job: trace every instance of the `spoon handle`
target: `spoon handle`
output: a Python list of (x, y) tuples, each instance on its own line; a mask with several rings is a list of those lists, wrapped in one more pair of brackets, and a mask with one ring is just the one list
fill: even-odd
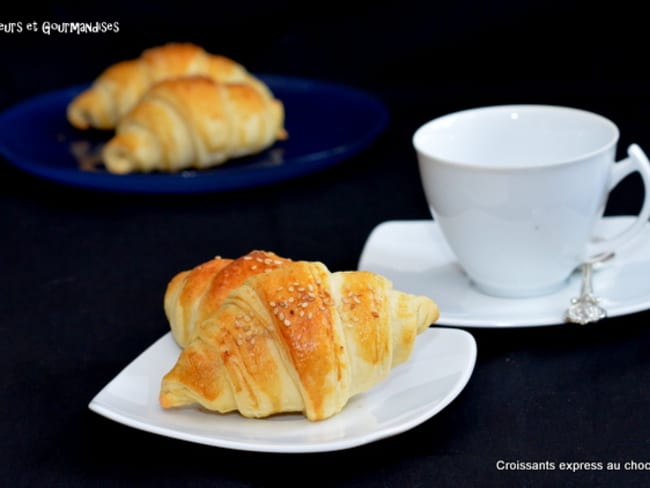
[(571, 299), (571, 304), (565, 314), (565, 320), (571, 322), (583, 325), (603, 319), (607, 316), (606, 310), (599, 305), (600, 300), (593, 295), (592, 274), (594, 262), (601, 262), (610, 258), (614, 255), (605, 255), (593, 260), (589, 260), (583, 263), (582, 268), (581, 279), (582, 279), (580, 296)]
[(592, 296), (593, 292), (592, 279), (592, 272), (593, 266), (591, 262), (585, 262), (582, 267), (582, 277), (581, 296), (584, 297), (588, 296)]

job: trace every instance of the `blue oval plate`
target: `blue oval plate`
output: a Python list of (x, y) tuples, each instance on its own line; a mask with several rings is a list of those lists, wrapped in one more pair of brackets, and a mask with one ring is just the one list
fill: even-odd
[(10, 163), (27, 172), (57, 182), (91, 189), (137, 193), (193, 193), (226, 191), (265, 185), (297, 177), (321, 170), (356, 154), (373, 142), (388, 124), (388, 112), (383, 103), (366, 93), (345, 86), (311, 80), (271, 75), (259, 75), (285, 106), (285, 126), (289, 134), (289, 138), (256, 155), (234, 159), (212, 169), (165, 173), (114, 175), (105, 170), (100, 158), (101, 146), (112, 136), (113, 131), (79, 131), (69, 124), (66, 117), (66, 105), (86, 86), (79, 86), (52, 92), (29, 99), (10, 108), (0, 114), (0, 152)]

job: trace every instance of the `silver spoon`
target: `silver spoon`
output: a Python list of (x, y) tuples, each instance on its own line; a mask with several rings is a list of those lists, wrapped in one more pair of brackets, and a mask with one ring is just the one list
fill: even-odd
[(607, 261), (614, 257), (615, 252), (605, 252), (594, 256), (585, 261), (582, 265), (582, 280), (580, 297), (571, 298), (571, 304), (565, 314), (565, 320), (568, 322), (584, 325), (606, 318), (607, 314), (606, 310), (599, 305), (600, 299), (593, 295), (592, 277), (592, 273), (594, 265)]

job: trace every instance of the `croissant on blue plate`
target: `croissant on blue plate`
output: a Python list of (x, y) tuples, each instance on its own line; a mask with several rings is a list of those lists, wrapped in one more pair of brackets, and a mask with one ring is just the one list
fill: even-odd
[(166, 79), (202, 75), (219, 82), (248, 83), (264, 92), (269, 90), (265, 84), (251, 74), (240, 64), (225, 56), (209, 53), (199, 46), (189, 42), (183, 43), (171, 42), (166, 44), (149, 48), (143, 51), (139, 57), (118, 62), (105, 69), (95, 80), (90, 87), (75, 97), (67, 106), (67, 119), (75, 127), (82, 130), (91, 128), (105, 130), (114, 129), (120, 118), (128, 112), (154, 84)]
[(176, 172), (187, 169), (202, 169), (217, 166), (231, 159), (260, 152), (288, 136), (284, 128), (284, 108), (281, 101), (247, 83), (219, 83), (203, 75), (162, 81), (152, 87), (132, 109), (118, 121), (114, 137), (103, 147), (102, 156), (104, 163), (109, 172), (120, 174), (139, 172)]

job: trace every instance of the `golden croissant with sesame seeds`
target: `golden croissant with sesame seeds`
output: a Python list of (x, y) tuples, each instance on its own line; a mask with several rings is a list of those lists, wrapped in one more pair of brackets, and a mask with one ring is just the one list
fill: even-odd
[(266, 91), (266, 86), (238, 63), (222, 55), (208, 53), (200, 46), (190, 43), (171, 43), (145, 49), (138, 58), (118, 62), (108, 67), (98, 76), (90, 87), (78, 95), (67, 105), (67, 120), (78, 129), (94, 128), (103, 130), (114, 129), (120, 118), (128, 112), (155, 83), (167, 79), (198, 75), (206, 76), (218, 82), (237, 83), (249, 83)]
[(301, 412), (311, 421), (326, 419), (340, 412), (354, 395), (366, 391), (386, 378), (394, 366), (409, 360), (417, 335), (438, 319), (438, 307), (431, 299), (394, 290), (390, 281), (384, 277), (367, 271), (330, 272), (321, 262), (291, 261), (270, 272), (257, 274), (249, 278), (227, 296), (217, 311), (204, 321), (185, 349), (181, 351), (175, 365), (162, 379), (159, 400), (163, 409), (197, 404), (208, 410), (223, 413), (235, 411), (246, 417), (262, 418), (281, 413)]
[(219, 307), (229, 292), (243, 283), (245, 279), (256, 274), (270, 271), (291, 261), (272, 252), (259, 250), (254, 250), (236, 259), (229, 259), (218, 256), (191, 269), (179, 272), (168, 283), (164, 296), (164, 310), (170, 326), (173, 337), (181, 347), (185, 347), (193, 336), (200, 323), (213, 314)]

